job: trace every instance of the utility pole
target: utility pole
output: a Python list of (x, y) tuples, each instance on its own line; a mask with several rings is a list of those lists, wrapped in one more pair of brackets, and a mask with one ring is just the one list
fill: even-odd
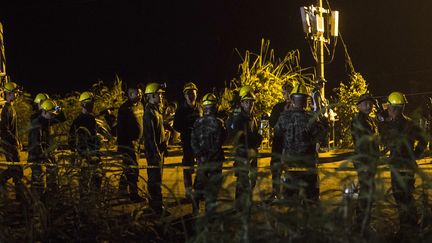
[(3, 86), (3, 79), (5, 79), (6, 75), (6, 66), (5, 55), (5, 51), (3, 35), (3, 27), (1, 23), (0, 24), (0, 79), (1, 83), (0, 85)]
[[(325, 39), (324, 36), (324, 32), (317, 32), (317, 39), (318, 45), (317, 52), (318, 56), (317, 65), (317, 72), (318, 80), (325, 80), (325, 70), (324, 62), (325, 64), (324, 53), (324, 43)], [(317, 0), (317, 4), (318, 6), (317, 11), (318, 17), (319, 19), (323, 19), (323, 15), (322, 0)], [(323, 83), (322, 94), (325, 98), (325, 94), (324, 87), (325, 83)]]
[[(338, 37), (338, 23), (339, 11), (333, 11), (323, 8), (322, 0), (317, 0), (317, 6), (300, 7), (304, 33), (306, 34), (306, 38), (310, 41), (311, 48), (313, 53), (312, 53), (316, 62), (316, 67), (317, 75), (316, 80), (325, 80), (325, 57), (324, 52), (325, 48), (325, 44), (331, 44), (331, 37)], [(325, 97), (325, 92), (324, 90), (325, 82), (323, 82), (321, 93), (322, 96)]]

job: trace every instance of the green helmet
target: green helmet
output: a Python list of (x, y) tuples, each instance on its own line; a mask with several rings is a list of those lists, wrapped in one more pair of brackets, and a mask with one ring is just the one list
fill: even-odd
[(157, 83), (150, 83), (146, 85), (145, 92), (143, 93), (148, 94), (157, 93), (161, 93), (165, 92), (162, 87), (164, 87), (161, 84)]
[(211, 105), (215, 105), (217, 103), (217, 99), (216, 95), (215, 95), (212, 93), (207, 93), (202, 99), (202, 105), (204, 106)]
[(248, 100), (255, 100), (255, 96), (253, 92), (253, 88), (250, 86), (243, 86), (242, 88), (241, 86), (239, 93), (240, 99), (241, 101)]
[(82, 93), (81, 94), (79, 98), (80, 103), (81, 102), (85, 102), (92, 101), (94, 98), (94, 94), (91, 92), (86, 91)]
[(38, 104), (43, 101), (47, 99), (49, 99), (49, 95), (45, 93), (38, 93), (35, 98), (34, 101), (34, 103)]

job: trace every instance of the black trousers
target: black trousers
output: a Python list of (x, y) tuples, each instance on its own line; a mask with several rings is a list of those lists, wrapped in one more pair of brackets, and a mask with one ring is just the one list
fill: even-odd
[(182, 165), (190, 168), (185, 168), (183, 169), (184, 183), (185, 189), (187, 194), (187, 190), (191, 190), (193, 185), (193, 183), (192, 176), (194, 171), (193, 167), (195, 164), (195, 159), (193, 151), (191, 147), (188, 143), (190, 144), (190, 141), (182, 141), (183, 156), (182, 161)]
[(308, 201), (313, 203), (319, 201), (319, 177), (316, 169), (312, 168), (311, 167), (311, 171), (286, 171), (285, 176), (283, 182), (283, 191), (285, 198), (289, 199), (296, 197), (301, 196), (300, 193), (303, 192), (305, 197)]
[[(34, 193), (41, 199), (45, 191), (48, 196), (55, 196), (58, 191), (58, 169), (56, 165), (52, 164), (54, 160), (47, 159), (43, 161), (32, 161), (31, 170), (32, 170), (31, 181), (31, 188)], [(42, 164), (46, 164), (46, 171), (44, 175), (42, 168)], [(46, 173), (46, 190), (44, 190), (44, 176)]]
[(275, 195), (279, 195), (280, 193), (281, 182), (280, 184), (281, 176), (281, 151), (274, 150), (273, 152), (272, 150), (272, 155), (270, 163), (270, 167), (272, 180), (272, 193)]
[(391, 171), (391, 183), (393, 196), (395, 200), (398, 207), (399, 216), (400, 224), (401, 228), (408, 226), (417, 226), (417, 222), (418, 218), (415, 200), (413, 195), (415, 187), (415, 175), (413, 171)]
[(200, 200), (205, 199), (205, 205), (206, 213), (213, 213), (216, 209), (216, 204), (218, 193), (221, 187), (222, 183), (222, 160), (219, 161), (207, 159), (202, 162), (198, 163), (197, 172), (194, 187), (194, 201), (197, 207)]
[[(22, 166), (18, 165), (8, 165), (6, 170), (2, 171), (0, 174), (0, 187), (4, 187), (8, 180), (12, 178), (14, 183), (16, 195), (17, 200), (21, 201), (24, 197), (23, 192), (24, 194), (24, 186), (22, 181), (23, 177), (23, 170)], [(14, 146), (8, 146), (4, 148), (6, 152), (5, 155), (7, 163), (8, 162), (20, 162), (20, 158), (18, 149)]]
[(372, 205), (373, 207), (375, 189), (376, 185), (375, 184), (375, 176), (377, 171), (377, 167), (376, 162), (378, 159), (377, 157), (375, 161), (370, 160), (362, 161), (355, 161), (354, 164), (357, 173), (359, 185), (360, 190), (359, 191), (358, 201), (356, 209), (357, 222), (360, 226), (364, 224), (368, 225), (370, 221), (371, 213)]
[(235, 172), (237, 179), (235, 196), (236, 202), (236, 207), (249, 208), (252, 202), (253, 190), (256, 185), (257, 177), (257, 158), (238, 157), (236, 155), (236, 160), (234, 164)]
[(120, 178), (119, 189), (121, 191), (126, 192), (129, 187), (129, 194), (138, 194), (138, 189), (137, 184), (139, 176), (138, 162), (139, 154), (139, 145), (136, 141), (128, 145), (123, 145), (118, 147), (118, 152), (124, 156), (123, 161), (124, 169), (122, 174)]
[[(162, 207), (163, 203), (162, 198), (162, 188), (161, 190), (162, 182), (162, 170), (161, 168), (162, 162), (156, 163), (153, 162), (148, 164), (149, 167), (159, 167), (157, 168), (149, 168), (147, 169), (148, 181), (148, 191), (150, 196), (150, 200), (149, 203), (151, 208), (158, 213), (162, 212)], [(147, 161), (149, 161), (148, 158)]]

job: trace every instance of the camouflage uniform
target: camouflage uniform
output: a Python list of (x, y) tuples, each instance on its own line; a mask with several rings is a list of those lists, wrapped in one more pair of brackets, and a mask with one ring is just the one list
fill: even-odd
[(364, 219), (368, 224), (370, 217), (370, 209), (371, 211), (373, 193), (375, 188), (375, 178), (377, 167), (377, 163), (379, 159), (379, 145), (377, 136), (378, 134), (378, 130), (374, 119), (368, 115), (361, 112), (358, 112), (353, 118), (351, 124), (351, 132), (355, 147), (354, 166), (357, 171), (360, 189), (359, 196), (359, 201), (357, 211), (358, 213), (357, 218), (361, 224)]
[(215, 116), (215, 114), (207, 114), (197, 120), (194, 124), (191, 136), (191, 145), (195, 155), (198, 160), (197, 177), (196, 177), (194, 186), (195, 192), (194, 202), (199, 202), (197, 201), (205, 197), (206, 209), (207, 212), (214, 211), (218, 192), (222, 182), (222, 165), (224, 158), (224, 153), (222, 147), (226, 134), (226, 130), (223, 121)]
[(146, 151), (146, 157), (148, 166), (156, 167), (158, 168), (147, 168), (148, 180), (148, 191), (150, 195), (150, 207), (158, 213), (162, 212), (162, 192), (161, 188), (162, 178), (162, 171), (161, 167), (163, 164), (163, 154), (167, 146), (164, 135), (163, 119), (159, 109), (159, 106), (148, 103), (145, 108), (144, 119), (144, 143)]
[[(416, 225), (418, 220), (414, 196), (413, 196), (415, 180), (415, 172), (418, 166), (415, 160), (420, 157), (426, 147), (427, 141), (421, 128), (414, 123), (410, 118), (401, 115), (396, 120), (386, 121), (383, 124), (381, 133), (383, 142), (390, 151), (389, 163), (391, 170), (391, 183), (393, 195), (398, 206), (400, 223), (401, 227), (408, 225)], [(418, 142), (416, 147), (415, 144), (416, 140)]]
[[(272, 186), (273, 194), (277, 196), (280, 192), (280, 160), (282, 152), (282, 138), (277, 136), (273, 136), (272, 147), (272, 155), (270, 163), (271, 168), (272, 180)], [(273, 128), (274, 128), (279, 118), (281, 113), (284, 111), (285, 107), (287, 104), (287, 102), (282, 102), (277, 104), (273, 107), (269, 120), (269, 125)]]
[(317, 169), (317, 164), (318, 154), (316, 150), (316, 144), (323, 135), (323, 126), (315, 117), (313, 113), (298, 109), (294, 109), (282, 112), (275, 127), (275, 136), (283, 137), (282, 150), (282, 160), (283, 166), (292, 167), (301, 169), (305, 169), (308, 171), (285, 171), (286, 178), (284, 192), (286, 197), (291, 197), (297, 194), (302, 190), (304, 190), (306, 198), (313, 201), (318, 201), (319, 197), (319, 185)]
[[(3, 108), (1, 112), (0, 128), (0, 132), (1, 146), (5, 154), (6, 160), (8, 162), (20, 162), (19, 149), (18, 150), (19, 142), (18, 138), (17, 121), (17, 116), (16, 112), (11, 103), (7, 102)], [(6, 170), (0, 173), (0, 187), (4, 186), (9, 179), (12, 178), (15, 185), (16, 196), (18, 200), (21, 200), (23, 196), (23, 185), (22, 181), (23, 175), (23, 170), (21, 166), (13, 164), (8, 166)]]
[(242, 110), (239, 112), (234, 114), (230, 124), (230, 128), (237, 140), (235, 147), (235, 161), (234, 166), (236, 169), (237, 182), (235, 195), (238, 202), (244, 202), (247, 197), (252, 197), (252, 191), (256, 184), (257, 155), (259, 147), (263, 138), (259, 133), (258, 121), (254, 116), (248, 114)]

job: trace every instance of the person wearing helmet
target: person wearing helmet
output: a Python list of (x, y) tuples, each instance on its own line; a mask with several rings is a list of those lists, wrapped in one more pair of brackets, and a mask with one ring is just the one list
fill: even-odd
[(52, 138), (51, 126), (58, 123), (63, 122), (67, 119), (58, 105), (52, 99), (46, 99), (41, 104), (41, 109), (40, 114), (31, 121), (31, 125), (28, 136), (28, 162), (30, 162), (32, 171), (31, 182), (32, 191), (42, 200), (47, 200), (43, 197), (44, 191), (43, 174), (41, 165), (46, 162), (46, 181), (47, 185), (45, 193), (45, 196), (51, 197), (56, 195), (57, 191), (57, 167), (52, 165), (55, 161), (52, 155), (53, 150), (51, 142)]
[(191, 169), (195, 164), (195, 159), (193, 151), (191, 145), (191, 136), (192, 128), (196, 120), (201, 116), (202, 112), (201, 108), (196, 100), (197, 98), (197, 92), (198, 90), (195, 84), (191, 82), (184, 84), (183, 93), (185, 99), (184, 103), (179, 106), (175, 113), (173, 127), (176, 131), (180, 133), (180, 138), (183, 151), (182, 165), (189, 168), (184, 168), (183, 172), (184, 178), (185, 194), (185, 198), (191, 200), (192, 184), (193, 184), (192, 179), (193, 169)]
[[(272, 178), (272, 194), (270, 200), (278, 199), (280, 192), (280, 159), (282, 152), (282, 138), (273, 136), (272, 147), (272, 155), (270, 163), (271, 174)], [(283, 92), (283, 96), (284, 100), (282, 102), (278, 103), (273, 107), (269, 120), (269, 124), (271, 128), (274, 128), (278, 120), (280, 115), (284, 110), (288, 110), (291, 105), (290, 92), (292, 88), (291, 83), (286, 83), (282, 88)]]
[[(240, 107), (233, 112), (232, 119), (228, 124), (235, 138), (238, 138), (234, 141), (235, 147), (235, 157), (236, 157), (234, 165), (236, 172), (235, 174), (237, 178), (236, 191), (235, 195), (236, 199), (236, 207), (241, 210), (244, 205), (250, 205), (252, 198), (252, 191), (256, 184), (257, 153), (262, 140), (262, 136), (259, 132), (259, 128), (257, 118), (254, 116), (253, 111), (255, 99), (252, 88), (249, 86), (244, 86), (239, 90)], [(246, 210), (250, 210), (247, 206)]]
[(139, 156), (139, 146), (143, 136), (143, 124), (144, 108), (141, 101), (142, 97), (141, 90), (135, 86), (130, 86), (127, 90), (128, 100), (119, 107), (117, 119), (118, 119), (117, 126), (117, 136), (118, 152), (124, 156), (123, 161), (125, 168), (120, 178), (119, 189), (120, 194), (128, 195), (131, 201), (136, 202), (141, 202), (145, 200), (138, 193), (138, 187), (139, 169), (137, 168)]
[(327, 81), (323, 79), (319, 79), (315, 81), (315, 85), (314, 88), (311, 93), (312, 110), (315, 112), (319, 112), (325, 105), (325, 99), (322, 94), (322, 90), (324, 85)]
[(86, 91), (80, 94), (79, 101), (82, 107), (81, 112), (78, 116), (72, 123), (70, 127), (68, 141), (69, 147), (71, 151), (76, 152), (77, 159), (81, 161), (80, 186), (80, 193), (82, 197), (91, 192), (96, 192), (100, 190), (102, 180), (102, 176), (97, 169), (100, 162), (99, 153), (99, 141), (97, 137), (97, 123), (93, 112), (95, 99), (93, 93)]
[(226, 129), (222, 120), (217, 117), (217, 97), (212, 93), (208, 93), (203, 97), (202, 102), (204, 112), (203, 116), (197, 119), (193, 126), (191, 137), (191, 144), (194, 154), (197, 159), (197, 174), (194, 185), (194, 202), (193, 204), (194, 214), (199, 213), (199, 202), (203, 197), (205, 200), (205, 204), (206, 214), (210, 215), (215, 212), (217, 195), (222, 182), (222, 163), (224, 159), (224, 153), (222, 148), (226, 135)]
[(360, 189), (358, 199), (358, 203), (356, 207), (357, 217), (357, 223), (360, 228), (360, 232), (364, 233), (365, 228), (364, 227), (369, 225), (371, 210), (375, 188), (375, 177), (380, 154), (378, 136), (378, 127), (375, 119), (370, 116), (376, 100), (368, 93), (361, 94), (357, 101), (358, 114), (357, 112), (352, 119), (351, 126), (351, 132), (354, 144), (354, 166), (357, 172)]
[(306, 171), (300, 171), (296, 170), (292, 171), (286, 170), (284, 178), (283, 191), (285, 198), (290, 199), (298, 196), (301, 191), (305, 191), (306, 202), (317, 202), (319, 199), (319, 187), (318, 174), (316, 170), (317, 166), (318, 154), (316, 150), (316, 143), (321, 137), (323, 133), (323, 128), (321, 124), (316, 118), (312, 112), (306, 111), (307, 101), (309, 97), (309, 93), (306, 87), (302, 84), (296, 84), (292, 90), (290, 96), (292, 104), (290, 109), (282, 112), (275, 126), (275, 136), (282, 138), (282, 166), (290, 168), (301, 168), (300, 170), (306, 168)]
[(46, 93), (39, 93), (35, 96), (34, 103), (35, 104), (36, 104), (39, 111), (41, 108), (41, 103), (45, 100), (50, 98), (48, 94)]
[(15, 186), (16, 195), (16, 199), (22, 203), (24, 203), (23, 198), (24, 200), (23, 193), (24, 187), (22, 182), (23, 174), (22, 166), (14, 164), (20, 162), (20, 154), (19, 156), (20, 144), (18, 134), (17, 121), (17, 114), (14, 108), (13, 104), (18, 94), (18, 85), (12, 81), (4, 85), (4, 92), (6, 103), (1, 111), (0, 130), (0, 142), (7, 162), (12, 162), (12, 164), (8, 165), (7, 169), (0, 173), (0, 188), (3, 188), (9, 179), (12, 178)]
[(149, 168), (147, 169), (148, 179), (148, 190), (150, 197), (149, 205), (158, 216), (164, 212), (163, 208), (161, 184), (162, 182), (162, 171), (164, 151), (166, 151), (167, 146), (164, 134), (164, 125), (162, 115), (160, 109), (163, 99), (163, 93), (165, 92), (159, 83), (150, 83), (146, 85), (145, 93), (145, 97), (147, 101), (144, 114), (144, 144), (146, 151), (146, 158)]
[(400, 92), (392, 92), (388, 97), (388, 116), (382, 127), (381, 136), (384, 145), (390, 150), (389, 161), (389, 165), (391, 169), (391, 187), (394, 198), (398, 206), (400, 225), (400, 232), (402, 233), (411, 228), (417, 226), (418, 217), (413, 194), (415, 183), (415, 172), (418, 166), (416, 160), (422, 156), (427, 143), (424, 131), (413, 121), (404, 114), (405, 105), (408, 103), (405, 95)]

